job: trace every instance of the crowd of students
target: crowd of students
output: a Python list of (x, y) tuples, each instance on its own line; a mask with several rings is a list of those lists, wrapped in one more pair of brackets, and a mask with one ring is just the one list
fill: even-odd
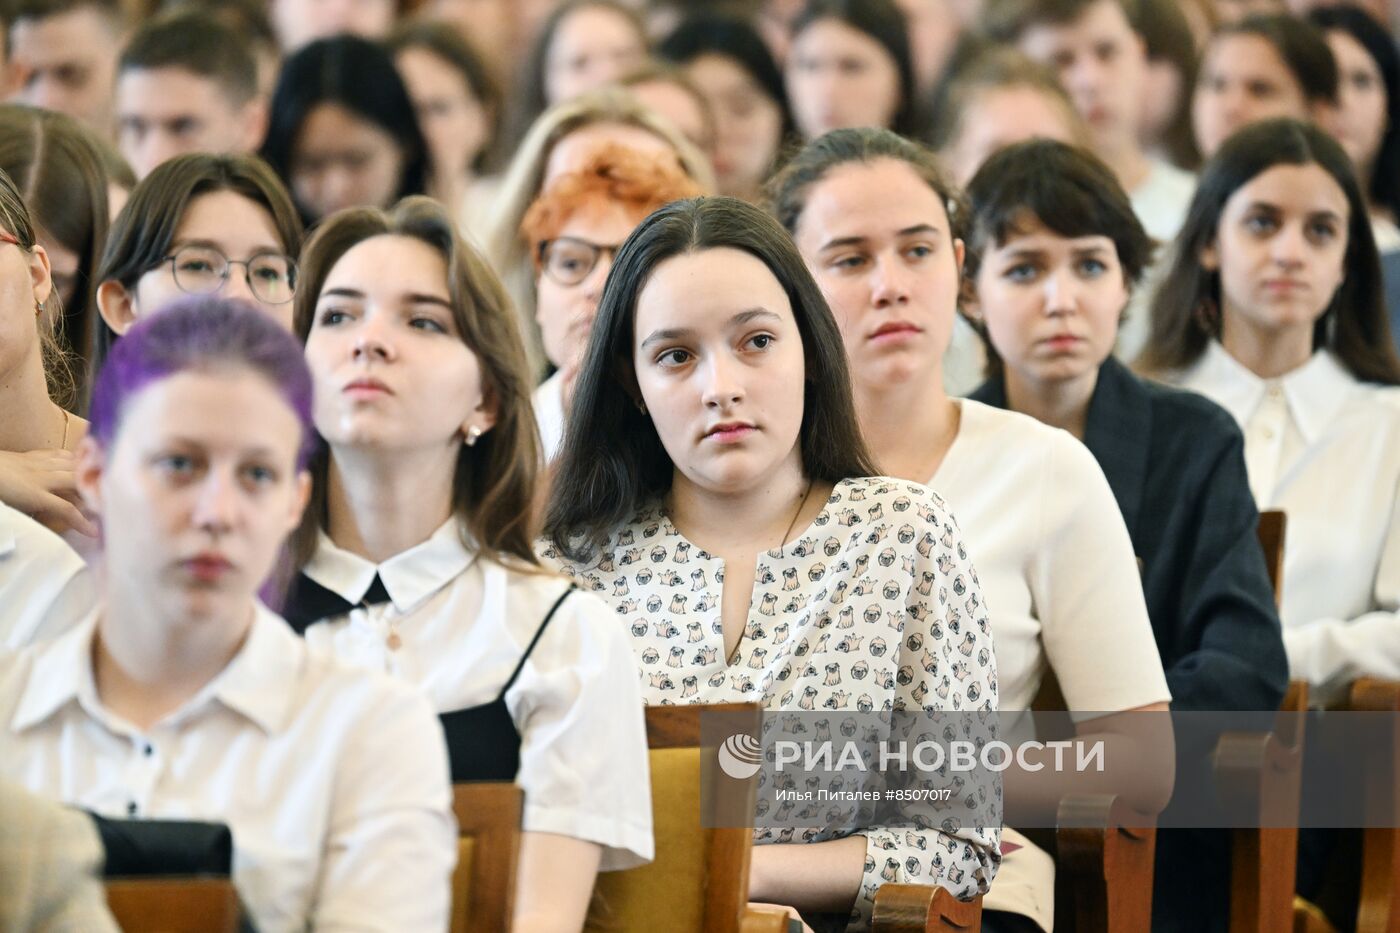
[[(1117, 767), (1089, 776), (1018, 767), (1003, 776), (1008, 799), (1053, 804), (1072, 786), (1158, 813), (1210, 752), (1177, 742), (1162, 711), (1276, 710), (1291, 676), (1325, 703), (1358, 676), (1400, 678), (1400, 365), (1392, 317), (1400, 308), (1400, 59), (1382, 8), (1189, 0), (822, 0), (733, 3), (506, 2), (12, 0), (5, 15), (8, 103), (0, 104), (0, 721), (0, 802), (27, 791), (113, 818), (218, 820), (233, 830), (235, 884), (258, 930), (443, 930), (450, 907), (452, 781), (514, 780), (525, 792), (515, 930), (581, 930), (598, 873), (642, 865), (654, 855), (643, 707), (753, 701), (768, 711), (1027, 711), (1048, 680), (1057, 684), (1079, 737), (1104, 743)], [(983, 901), (985, 931), (1051, 930), (1055, 861), (1011, 826), (895, 820), (816, 833), (757, 832), (748, 892), (820, 929), (865, 929), (883, 883), (935, 884)], [(1225, 930), (1229, 918), (1227, 834), (1176, 830), (1157, 835), (1154, 931)], [(1287, 513), (1278, 602), (1256, 531), (1261, 509)]]

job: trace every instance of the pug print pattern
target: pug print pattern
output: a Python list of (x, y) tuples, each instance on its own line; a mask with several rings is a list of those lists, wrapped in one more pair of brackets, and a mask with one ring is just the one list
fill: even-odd
[[(547, 543), (541, 555), (611, 603), (630, 636), (639, 664), (643, 699), (650, 704), (757, 702), (769, 710), (860, 711), (889, 710), (967, 711), (996, 709), (997, 683), (989, 622), (976, 574), (952, 514), (940, 497), (922, 485), (883, 477), (863, 477), (839, 482), (813, 523), (783, 547), (759, 554), (747, 627), (732, 660), (725, 660), (720, 606), (725, 562), (684, 540), (657, 502), (610, 536), (587, 565), (564, 563)], [(864, 879), (852, 918), (853, 930), (868, 925), (875, 890), (884, 882), (937, 883), (964, 897), (986, 892), (999, 858), (997, 826), (960, 827), (951, 832), (912, 825), (868, 828)], [(758, 842), (788, 841), (792, 830), (758, 830)]]

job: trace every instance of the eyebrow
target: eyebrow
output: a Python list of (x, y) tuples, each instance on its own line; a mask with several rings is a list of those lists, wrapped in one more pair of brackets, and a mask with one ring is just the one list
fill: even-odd
[[(174, 238), (169, 249), (174, 250), (188, 246), (211, 249), (224, 253), (225, 249), (223, 245), (213, 240), (196, 238)], [(250, 255), (268, 252), (279, 253), (283, 251), (281, 246), (264, 243), (255, 245)], [(153, 122), (170, 122), (168, 121), (149, 121)]]
[[(1343, 215), (1326, 208), (1315, 210), (1309, 210), (1304, 212), (1306, 216), (1312, 219), (1322, 218), (1342, 222)], [(1254, 201), (1249, 204), (1246, 210), (1265, 210), (1279, 214), (1284, 213), (1284, 209), (1268, 201)]]
[[(673, 340), (688, 336), (693, 333), (693, 328), (668, 328), (655, 331), (648, 335), (638, 346), (643, 349), (655, 343)], [(727, 323), (731, 326), (745, 324), (760, 318), (770, 318), (774, 320), (781, 320), (780, 316), (773, 312), (761, 307), (757, 307), (741, 311), (732, 316)]]
[[(858, 245), (866, 242), (868, 238), (863, 236), (840, 237), (829, 241), (819, 248), (820, 253), (836, 248)], [(919, 234), (935, 234), (939, 231), (935, 226), (925, 223), (921, 223), (896, 231), (896, 237), (902, 237)]]
[[(450, 301), (438, 296), (424, 293), (410, 292), (401, 296), (405, 304), (427, 304), (436, 305), (451, 310), (452, 306)], [(341, 287), (322, 290), (320, 297), (322, 299), (329, 297), (341, 297), (359, 300), (363, 300), (367, 297), (365, 293), (356, 289)]]
[[(204, 440), (178, 435), (172, 435), (161, 442), (160, 447), (185, 447), (205, 450), (209, 448), (209, 444)], [(238, 452), (240, 456), (247, 456), (267, 458), (275, 458), (278, 454), (278, 450), (264, 445), (244, 448), (239, 448)]]

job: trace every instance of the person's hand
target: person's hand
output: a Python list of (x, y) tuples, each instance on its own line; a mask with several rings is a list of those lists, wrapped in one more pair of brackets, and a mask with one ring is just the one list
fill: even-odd
[(27, 514), (59, 534), (72, 530), (91, 537), (98, 536), (97, 526), (79, 509), (80, 498), (75, 485), (76, 458), (72, 452), (60, 449), (46, 449), (22, 453), (0, 452), (0, 502)]

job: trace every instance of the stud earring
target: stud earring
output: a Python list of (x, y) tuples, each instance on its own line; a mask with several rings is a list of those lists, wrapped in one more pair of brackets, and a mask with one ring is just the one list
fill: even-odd
[(36, 318), (41, 316), (43, 312), (43, 307), (42, 303), (36, 299), (35, 304), (35, 312)]
[(474, 424), (467, 430), (465, 442), (466, 446), (474, 446), (482, 434), (482, 429)]

